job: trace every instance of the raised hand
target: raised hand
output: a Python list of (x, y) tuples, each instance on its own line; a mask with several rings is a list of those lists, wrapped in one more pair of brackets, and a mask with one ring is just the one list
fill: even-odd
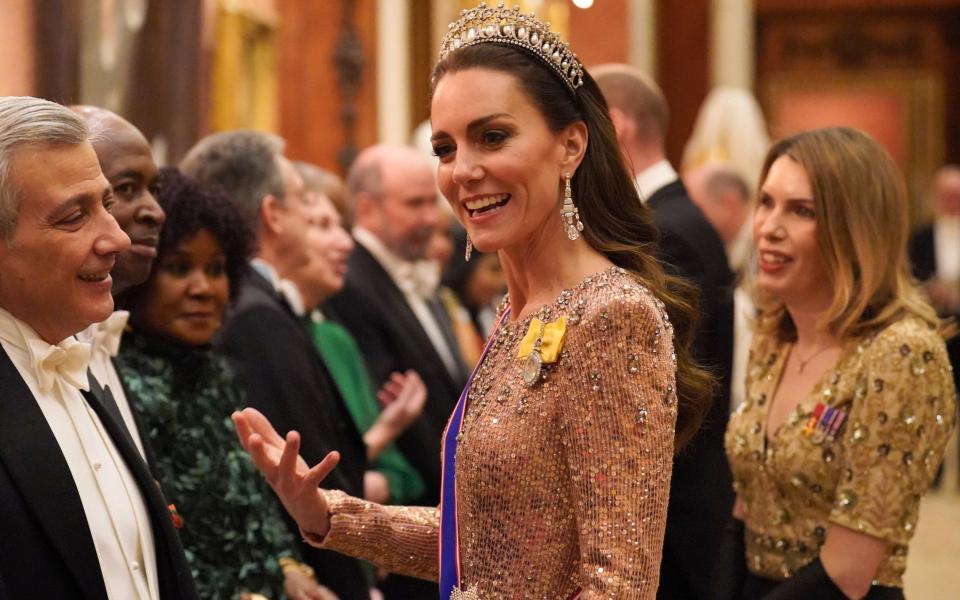
[(240, 442), (280, 499), (282, 503), (304, 532), (324, 537), (329, 529), (329, 519), (327, 503), (318, 487), (320, 482), (333, 470), (340, 458), (338, 452), (332, 452), (311, 469), (299, 455), (300, 435), (295, 431), (288, 432), (285, 439), (279, 435), (264, 415), (251, 407), (232, 414)]
[(427, 388), (416, 371), (410, 369), (404, 373), (393, 373), (378, 393), (378, 399), (384, 407), (381, 417), (395, 433), (395, 437), (404, 431), (421, 413), (425, 405), (427, 394)]
[(368, 448), (368, 460), (374, 460), (382, 450), (404, 432), (421, 413), (425, 405), (428, 390), (419, 375), (414, 370), (409, 370), (404, 373), (393, 373), (377, 394), (378, 400), (384, 407), (377, 420), (363, 436)]

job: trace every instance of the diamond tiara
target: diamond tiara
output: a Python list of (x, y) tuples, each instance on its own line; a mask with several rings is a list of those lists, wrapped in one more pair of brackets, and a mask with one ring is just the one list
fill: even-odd
[(573, 94), (583, 82), (583, 67), (576, 55), (558, 35), (550, 31), (549, 24), (542, 21), (534, 14), (521, 14), (518, 6), (508, 10), (501, 0), (496, 8), (488, 7), (483, 1), (475, 8), (462, 10), (459, 19), (449, 24), (448, 31), (441, 44), (440, 57), (441, 62), (455, 50), (487, 42), (515, 45), (533, 53), (553, 69)]

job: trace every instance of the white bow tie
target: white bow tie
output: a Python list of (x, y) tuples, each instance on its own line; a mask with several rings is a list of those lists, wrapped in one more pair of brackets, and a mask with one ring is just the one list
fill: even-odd
[(102, 351), (110, 357), (117, 356), (122, 336), (129, 318), (129, 311), (115, 311), (104, 321), (93, 325), (90, 330), (91, 355), (95, 355)]
[(431, 298), (436, 293), (440, 280), (440, 267), (435, 261), (421, 260), (414, 262), (406, 262), (397, 266), (396, 273), (398, 280), (398, 285), (405, 293), (413, 294), (425, 299)]
[(40, 391), (45, 393), (51, 390), (58, 379), (71, 386), (86, 392), (89, 388), (87, 372), (91, 354), (91, 348), (89, 344), (80, 342), (72, 338), (68, 338), (56, 345), (51, 345), (40, 339), (32, 339), (28, 341), (27, 347)]

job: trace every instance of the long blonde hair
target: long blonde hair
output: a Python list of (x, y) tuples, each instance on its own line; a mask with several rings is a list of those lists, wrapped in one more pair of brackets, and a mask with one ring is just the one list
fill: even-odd
[[(761, 186), (774, 162), (782, 156), (787, 156), (803, 167), (810, 181), (815, 208), (817, 245), (834, 293), (832, 302), (820, 319), (820, 326), (841, 339), (869, 336), (906, 315), (916, 315), (934, 327), (940, 323), (934, 310), (911, 278), (906, 251), (909, 232), (908, 204), (903, 178), (890, 155), (875, 141), (862, 131), (843, 126), (804, 132), (778, 141), (768, 150), (760, 176)], [(795, 327), (783, 303), (754, 291), (759, 310), (758, 330), (773, 333), (783, 340), (795, 340)]]

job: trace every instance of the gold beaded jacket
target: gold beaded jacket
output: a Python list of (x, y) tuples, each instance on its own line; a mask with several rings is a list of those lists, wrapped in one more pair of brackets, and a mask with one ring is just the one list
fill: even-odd
[[(758, 576), (776, 580), (785, 580), (817, 557), (831, 522), (879, 538), (887, 543), (887, 553), (876, 574), (875, 584), (902, 588), (908, 549), (918, 518), (920, 502), (940, 464), (955, 419), (956, 395), (945, 345), (939, 334), (919, 318), (906, 316), (868, 339), (851, 341), (833, 368), (825, 372), (808, 397), (801, 402), (777, 431), (766, 431), (767, 415), (791, 346), (768, 335), (756, 335), (748, 359), (747, 398), (730, 420), (725, 440), (736, 492), (744, 507), (747, 568)], [(820, 434), (810, 426), (817, 404), (843, 411), (845, 422), (833, 437)]]
[[(529, 387), (522, 379), (523, 361), (517, 352), (533, 318), (502, 323), (471, 384), (457, 457), (457, 493), (462, 597), (489, 599), (563, 599), (580, 593), (579, 599), (648, 599), (656, 595), (671, 473), (676, 415), (675, 369), (671, 328), (662, 304), (627, 271), (613, 267), (562, 293), (552, 305), (544, 306), (536, 317), (548, 323), (566, 316), (566, 334), (556, 362), (544, 365), (539, 380)], [(331, 529), (323, 540), (304, 534), (314, 543), (369, 561), (392, 572), (437, 580), (439, 513), (435, 507), (385, 507), (335, 492), (325, 492), (331, 511)]]

